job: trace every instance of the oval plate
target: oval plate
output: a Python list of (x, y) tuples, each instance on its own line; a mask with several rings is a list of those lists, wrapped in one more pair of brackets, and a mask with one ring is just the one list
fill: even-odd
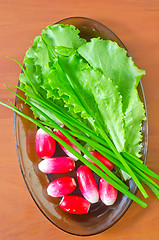
[[(61, 176), (60, 174), (48, 175), (41, 173), (38, 169), (38, 163), (42, 160), (36, 155), (35, 148), (35, 136), (37, 128), (34, 124), (16, 114), (15, 115), (14, 121), (15, 131), (15, 136), (17, 152), (20, 166), (26, 185), (33, 199), (43, 214), (55, 225), (61, 229), (69, 233), (81, 236), (86, 236), (99, 233), (109, 228), (119, 220), (127, 210), (132, 202), (133, 201), (123, 194), (119, 193), (117, 201), (114, 205), (107, 207), (100, 200), (97, 204), (92, 204), (88, 214), (84, 215), (75, 215), (64, 212), (59, 206), (60, 198), (53, 198), (48, 196), (46, 190), (49, 183), (54, 179)], [(99, 37), (103, 39), (108, 39), (117, 42), (120, 47), (126, 48), (117, 36), (112, 31), (102, 24), (94, 20), (86, 18), (75, 17), (62, 20), (57, 23), (64, 24), (71, 24), (77, 27), (80, 31), (80, 36), (88, 40), (94, 37)], [(142, 159), (146, 163), (148, 130), (148, 121), (144, 122), (142, 128), (143, 138)], [(33, 117), (32, 113), (28, 106), (26, 105), (18, 98), (16, 101), (16, 106), (26, 114)], [(146, 110), (146, 104), (141, 80), (138, 89), (140, 98), (143, 102)], [(131, 192), (136, 194), (137, 188), (133, 181), (131, 179), (128, 183)], [(59, 146), (57, 145), (55, 156), (59, 156), (64, 155)], [(78, 160), (76, 168), (71, 174), (76, 178), (76, 170), (80, 164)], [(76, 194), (80, 195), (78, 188)], [(18, 94), (22, 94), (18, 89)], [(98, 178), (96, 175), (96, 179), (98, 182)], [(127, 56), (130, 56), (129, 52)], [(146, 114), (147, 116), (147, 109)]]

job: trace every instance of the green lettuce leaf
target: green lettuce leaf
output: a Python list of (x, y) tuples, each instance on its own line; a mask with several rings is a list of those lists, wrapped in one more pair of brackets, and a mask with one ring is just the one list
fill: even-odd
[[(82, 73), (81, 70), (85, 68), (89, 68), (89, 66), (88, 65), (84, 63), (82, 59), (79, 59), (74, 55), (69, 57), (64, 57), (62, 56), (54, 63), (53, 68), (50, 72), (50, 74), (46, 80), (44, 86), (44, 88), (48, 89), (49, 95), (49, 96), (56, 97), (54, 94), (54, 90), (58, 88), (58, 93), (65, 103), (65, 107), (66, 106), (72, 111), (77, 114), (80, 113), (82, 118), (87, 119), (94, 125), (92, 117), (92, 111), (94, 115), (98, 110), (96, 103), (91, 93), (87, 83), (84, 78)], [(90, 110), (90, 105), (87, 105), (87, 102), (90, 102), (94, 108)], [(51, 92), (52, 90), (52, 94), (51, 96)]]
[(54, 49), (57, 46), (61, 46), (69, 48), (76, 49), (83, 44), (86, 43), (86, 40), (79, 37), (79, 35), (80, 31), (72, 25), (56, 24), (51, 26), (52, 25), (47, 26), (45, 30), (42, 31), (42, 38), (46, 43), (49, 47), (50, 49)]
[[(35, 63), (35, 53), (37, 50), (37, 45), (40, 40), (40, 37), (36, 37), (34, 40), (33, 44), (28, 50), (25, 55), (23, 63), (24, 63), (26, 69), (25, 70), (26, 73), (22, 72), (19, 77), (20, 83), (22, 85), (20, 86), (25, 88), (25, 86), (26, 84), (31, 85), (30, 81), (31, 79), (32, 82), (36, 88), (40, 88), (39, 87), (42, 83), (41, 77), (39, 72)], [(29, 77), (30, 79), (29, 81)]]
[[(80, 45), (85, 43), (87, 41), (86, 40), (79, 37), (79, 30), (77, 29), (73, 26), (55, 24), (57, 25), (50, 26), (52, 25), (47, 26), (42, 32), (41, 36), (37, 36), (34, 40), (33, 44), (28, 50), (25, 55), (23, 63), (24, 63), (26, 68), (26, 72), (31, 79), (33, 83), (38, 89), (43, 83), (43, 82), (47, 76), (47, 74), (50, 74), (50, 68), (53, 64), (56, 59), (55, 48), (59, 46), (61, 46), (72, 49), (77, 49)], [(26, 84), (30, 84), (29, 80), (26, 74), (22, 73), (21, 75), (20, 73), (20, 81), (23, 87)]]
[(79, 54), (88, 61), (88, 62), (93, 68), (98, 69), (103, 72), (105, 76), (111, 79), (118, 88), (123, 100), (123, 112), (125, 112), (128, 106), (132, 91), (138, 84), (141, 78), (145, 73), (145, 71), (138, 69), (135, 65), (131, 57), (127, 57), (127, 53), (125, 49), (119, 47), (117, 43), (109, 40), (104, 40), (97, 38), (95, 38), (90, 40), (92, 41), (82, 45), (78, 50)]
[(53, 89), (59, 89), (58, 92), (65, 102), (67, 106), (74, 105), (74, 113), (81, 113), (82, 118), (87, 118), (93, 125), (93, 121), (98, 126), (98, 122), (100, 122), (105, 130), (109, 129), (109, 133), (119, 152), (123, 150), (125, 141), (124, 137), (123, 118), (122, 108), (121, 97), (117, 88), (110, 79), (105, 77), (102, 73), (98, 71), (94, 71), (86, 62), (77, 55), (73, 55), (68, 57), (60, 56), (57, 62), (54, 63), (54, 67), (50, 75), (45, 83), (48, 89), (49, 85)]
[(118, 86), (118, 89), (122, 97), (123, 109), (124, 116), (124, 120), (125, 140), (126, 138), (125, 146), (125, 150), (140, 157), (139, 153), (142, 146), (140, 144), (142, 138), (141, 129), (142, 121), (145, 120), (145, 112), (142, 104), (139, 98), (136, 88), (141, 78), (145, 73), (145, 71), (138, 69), (135, 65), (131, 57), (127, 57), (127, 53), (124, 49), (119, 47), (118, 44), (109, 40), (103, 40), (99, 39), (91, 39), (91, 41), (79, 47), (78, 51), (81, 56), (94, 68), (99, 70), (104, 73), (105, 76), (110, 77), (114, 84)]
[[(28, 93), (35, 94), (32, 89), (31, 82), (34, 85), (38, 92), (42, 94), (45, 98), (49, 98), (63, 109), (64, 112), (69, 110), (65, 105), (64, 107), (64, 102), (60, 97), (57, 90), (52, 91), (52, 89), (50, 93), (50, 87), (44, 86), (45, 79), (47, 79), (52, 69), (54, 62), (56, 62), (58, 53), (54, 55), (56, 47), (61, 46), (64, 48), (68, 47), (68, 51), (78, 48), (82, 44), (86, 42), (86, 40), (80, 38), (78, 34), (79, 34), (79, 30), (73, 26), (63, 25), (59, 25), (49, 26), (44, 30), (42, 31), (42, 35), (35, 38), (32, 46), (28, 50), (25, 55), (23, 63), (24, 63), (26, 68), (25, 72), (21, 73), (19, 77), (20, 82), (20, 86), (28, 92)], [(27, 92), (26, 95), (30, 102), (34, 103), (37, 107), (40, 104), (33, 99), (28, 97)], [(34, 115), (42, 120), (46, 120), (39, 113), (34, 111)], [(60, 123), (56, 118), (56, 117), (51, 114), (51, 115), (58, 124)], [(73, 116), (75, 117), (75, 113), (70, 110)], [(43, 111), (46, 112), (46, 108), (43, 108)], [(42, 110), (42, 106), (39, 106), (41, 110)], [(86, 125), (86, 119), (85, 122)]]
[(125, 136), (126, 140), (125, 145), (125, 150), (132, 154), (133, 154), (139, 157), (141, 156), (139, 153), (142, 146), (143, 145), (139, 144), (142, 140), (142, 135), (141, 131), (142, 121), (145, 120), (146, 120), (145, 111), (143, 103), (140, 101), (137, 90), (135, 88), (132, 93), (128, 108), (127, 109), (124, 117), (125, 123)]

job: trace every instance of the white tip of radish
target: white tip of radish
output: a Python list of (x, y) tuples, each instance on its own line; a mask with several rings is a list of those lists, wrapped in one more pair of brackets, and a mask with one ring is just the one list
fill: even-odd
[(82, 156), (88, 160), (89, 159), (87, 155), (85, 154)]
[[(67, 155), (68, 156), (76, 161), (78, 161), (78, 158), (75, 156), (65, 148), (61, 145), (60, 145), (62, 149)], [(80, 155), (81, 153), (81, 151), (77, 148), (75, 147), (77, 146), (70, 146), (73, 147)]]
[(95, 188), (94, 190), (90, 191), (87, 193), (83, 193), (83, 195), (85, 198), (86, 199), (91, 203), (94, 204), (92, 203), (97, 203), (99, 200), (99, 194), (96, 190)]

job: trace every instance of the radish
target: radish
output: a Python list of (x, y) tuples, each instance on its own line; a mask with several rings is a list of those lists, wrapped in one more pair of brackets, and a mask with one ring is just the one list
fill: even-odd
[(90, 202), (83, 198), (83, 197), (71, 195), (67, 195), (69, 196), (64, 196), (61, 201), (59, 205), (61, 209), (69, 213), (76, 214), (84, 214), (88, 213), (90, 206), (91, 205)]
[[(63, 133), (56, 129), (54, 129), (53, 133), (69, 145), (79, 153), (81, 154), (80, 148), (79, 150)], [(76, 161), (79, 159), (75, 156), (64, 147), (60, 144), (60, 145), (62, 149), (68, 156), (72, 158)]]
[(74, 191), (76, 187), (76, 183), (74, 179), (74, 178), (68, 176), (62, 177), (55, 180), (50, 183), (47, 189), (48, 196), (49, 195), (53, 197), (61, 197), (65, 195), (69, 194)]
[(99, 192), (101, 201), (106, 205), (109, 206), (109, 205), (113, 205), (115, 202), (117, 198), (118, 192), (118, 190), (116, 189), (106, 181), (105, 180), (101, 178), (99, 182)]
[(56, 147), (55, 139), (51, 137), (48, 133), (46, 133), (43, 129), (39, 128), (36, 133), (35, 142), (36, 151), (37, 155), (41, 158), (47, 158), (52, 157), (55, 152), (55, 145)]
[[(91, 154), (95, 157), (102, 163), (110, 170), (112, 170), (114, 168), (114, 164), (101, 154), (99, 152), (95, 151), (90, 151)], [(102, 170), (101, 168), (99, 168), (100, 167), (89, 158), (85, 155), (84, 156), (85, 158), (95, 165), (95, 166)]]
[(38, 164), (38, 166), (40, 170), (41, 171), (48, 174), (57, 173), (66, 173), (74, 170), (75, 166), (75, 163), (73, 159), (69, 157), (56, 157), (54, 158), (49, 158), (45, 159)]
[(99, 194), (98, 189), (93, 173), (90, 168), (85, 165), (83, 165), (79, 167), (77, 171), (77, 177), (80, 189), (82, 194), (90, 203), (94, 203), (98, 202), (99, 198)]

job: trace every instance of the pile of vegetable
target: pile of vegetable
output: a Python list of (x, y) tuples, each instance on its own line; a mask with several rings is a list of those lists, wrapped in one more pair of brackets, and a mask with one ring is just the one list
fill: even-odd
[[(48, 134), (43, 130), (39, 128), (36, 133), (35, 142), (36, 151), (37, 155), (41, 158), (41, 162), (38, 165), (40, 171), (47, 174), (63, 173), (62, 177), (57, 178), (50, 183), (47, 188), (47, 192), (51, 197), (58, 198), (63, 197), (60, 202), (59, 205), (64, 211), (75, 214), (85, 214), (89, 211), (91, 204), (97, 203), (100, 198), (103, 203), (108, 206), (114, 204), (118, 196), (118, 192), (116, 188), (115, 188), (106, 181), (100, 177), (99, 183), (99, 187), (91, 170), (88, 166), (82, 165), (77, 169), (76, 173), (78, 185), (81, 193), (83, 197), (75, 195), (76, 194), (70, 195), (76, 189), (77, 185), (76, 180), (71, 176), (66, 176), (65, 174), (74, 170), (76, 165), (76, 161), (79, 159), (61, 145), (61, 147), (67, 156), (54, 157), (56, 146), (55, 139)], [(112, 163), (106, 158), (96, 151), (90, 151), (90, 153), (106, 166), (110, 170), (114, 169), (114, 164)], [(68, 144), (80, 154), (81, 152), (75, 145), (58, 130), (54, 129), (53, 133)], [(94, 164), (98, 167), (94, 162), (86, 156), (84, 156), (86, 159)]]
[[(148, 205), (130, 192), (127, 185), (113, 172), (109, 169), (90, 152), (96, 151), (111, 161), (115, 166), (116, 172), (121, 174), (124, 181), (132, 178), (145, 198), (149, 197), (148, 196), (141, 182), (149, 187), (159, 199), (159, 187), (149, 176), (159, 179), (159, 176), (146, 167), (140, 158), (141, 154), (141, 147), (142, 135), (141, 133), (142, 121), (146, 120), (144, 107), (139, 97), (137, 89), (138, 84), (145, 71), (138, 69), (135, 65), (131, 57), (127, 57), (127, 52), (116, 43), (109, 40), (103, 40), (99, 38), (93, 38), (89, 43), (84, 39), (79, 37), (79, 30), (73, 26), (56, 24), (48, 27), (42, 31), (41, 36), (36, 37), (32, 45), (26, 53), (24, 60), (24, 67), (14, 59), (21, 67), (23, 71), (20, 75), (20, 85), (19, 89), (25, 93), (26, 99), (11, 91), (29, 105), (34, 114), (34, 119), (24, 114), (15, 106), (8, 106), (3, 103), (0, 104), (8, 107), (34, 123), (52, 137), (84, 164), (112, 186), (145, 208)], [(52, 132), (53, 129), (57, 129), (73, 144), (80, 150), (80, 152)], [(65, 124), (65, 128), (61, 127)]]

